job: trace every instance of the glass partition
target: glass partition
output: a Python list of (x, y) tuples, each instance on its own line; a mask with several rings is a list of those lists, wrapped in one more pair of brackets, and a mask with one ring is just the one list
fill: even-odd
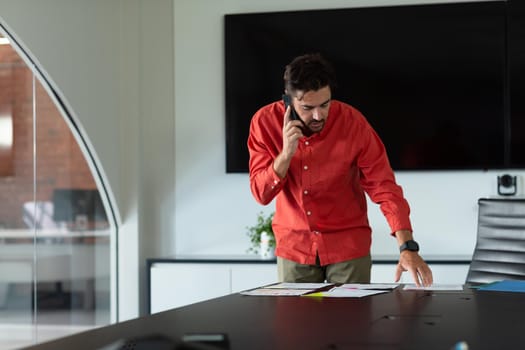
[(97, 185), (96, 175), (87, 159), (74, 124), (64, 118), (38, 77), (6, 39), (0, 36), (0, 285), (0, 349), (12, 349), (101, 325), (111, 323), (111, 280), (114, 273), (111, 268), (111, 242), (115, 229)]

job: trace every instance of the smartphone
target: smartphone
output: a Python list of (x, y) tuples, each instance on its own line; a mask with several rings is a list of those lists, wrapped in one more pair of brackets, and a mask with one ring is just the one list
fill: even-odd
[[(285, 109), (289, 108), (287, 107), (290, 106), (291, 106), (291, 99), (290, 95), (284, 94), (282, 96), (284, 104), (285, 104)], [(290, 118), (293, 120), (301, 120), (297, 114), (295, 110), (292, 105), (290, 113)]]
[(285, 110), (289, 106), (291, 106), (290, 115), (290, 119), (293, 120), (300, 120), (303, 125), (301, 128), (303, 135), (308, 136), (312, 135), (311, 134), (310, 130), (299, 116), (293, 107), (291, 103), (291, 96), (283, 93), (282, 98), (285, 105)]

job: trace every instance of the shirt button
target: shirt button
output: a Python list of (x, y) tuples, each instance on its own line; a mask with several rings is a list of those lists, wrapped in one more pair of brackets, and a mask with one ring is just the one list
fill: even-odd
[(308, 166), (306, 164), (303, 168), (304, 170), (308, 170)]
[(275, 185), (276, 184), (279, 182), (276, 180), (273, 181)]
[(307, 214), (309, 216), (312, 214), (311, 211), (307, 211), (306, 215)]
[(309, 141), (305, 141), (305, 145), (309, 145)]
[(303, 192), (305, 196), (306, 195), (308, 194), (308, 190), (304, 190)]
[(314, 231), (312, 232), (316, 235), (320, 234), (320, 232), (318, 231)]

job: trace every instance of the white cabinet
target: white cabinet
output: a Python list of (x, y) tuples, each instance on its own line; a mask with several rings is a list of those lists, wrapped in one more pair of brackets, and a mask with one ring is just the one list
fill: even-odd
[[(465, 284), (466, 278), (468, 272), (469, 264), (465, 263), (452, 264), (436, 263), (429, 262), (429, 266), (433, 274), (433, 279), (435, 284)], [(371, 283), (393, 283), (395, 274), (396, 264), (376, 264), (378, 263), (372, 265), (371, 278)], [(404, 272), (399, 282), (404, 283), (414, 283), (408, 272)]]
[(434, 283), (439, 284), (463, 284), (466, 282), (466, 278), (470, 264), (429, 264), (432, 270)]
[(277, 282), (278, 281), (277, 264), (237, 264), (231, 266), (231, 292), (234, 293)]
[(182, 262), (172, 263), (157, 262), (150, 265), (150, 312), (153, 313), (190, 304), (260, 286), (277, 282), (277, 271), (276, 264), (238, 263), (186, 263)]

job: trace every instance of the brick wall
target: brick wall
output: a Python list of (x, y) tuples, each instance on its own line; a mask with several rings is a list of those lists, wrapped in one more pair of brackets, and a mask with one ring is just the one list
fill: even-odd
[[(0, 175), (0, 227), (9, 228), (21, 228), (26, 227), (22, 219), (22, 207), (25, 202), (33, 201), (34, 196), (33, 155), (33, 110), (32, 73), (21, 59), (9, 45), (0, 45), (0, 111), (9, 110), (12, 114), (14, 139), (10, 158), (0, 158), (1, 163), (12, 161), (7, 175)], [(37, 80), (36, 90), (36, 201), (51, 201), (54, 188), (65, 188), (95, 189), (96, 185), (93, 179), (91, 172), (79, 147), (67, 124), (42, 86)]]

